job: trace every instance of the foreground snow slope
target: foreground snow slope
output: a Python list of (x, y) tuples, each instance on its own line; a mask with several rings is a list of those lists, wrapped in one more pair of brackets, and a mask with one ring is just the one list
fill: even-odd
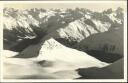
[[(76, 70), (76, 69), (81, 68), (97, 67), (99, 68), (109, 65), (106, 63), (102, 62), (95, 58), (90, 56), (83, 52), (73, 49), (66, 47), (59, 43), (55, 40), (52, 38), (51, 38), (47, 40), (43, 43), (39, 45), (41, 45), (41, 49), (39, 49), (39, 52), (36, 57), (30, 58), (5, 58), (4, 63), (4, 77), (7, 78), (37, 78), (48, 79), (52, 78), (57, 79), (55, 78), (62, 79), (69, 79), (78, 78), (80, 77)], [(34, 51), (31, 51), (31, 53), (34, 53)], [(34, 48), (30, 48), (28, 49), (32, 49)], [(24, 54), (25, 56), (25, 51)], [(26, 52), (28, 52), (27, 50)], [(16, 72), (18, 73), (15, 73)]]
[(18, 52), (14, 52), (9, 50), (3, 50), (2, 52), (2, 56), (7, 57), (11, 57), (15, 56), (19, 54)]

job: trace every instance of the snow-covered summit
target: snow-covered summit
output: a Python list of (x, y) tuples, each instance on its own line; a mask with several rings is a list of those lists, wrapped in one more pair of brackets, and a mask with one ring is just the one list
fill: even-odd
[(50, 50), (54, 49), (58, 49), (64, 46), (55, 40), (56, 39), (51, 38), (49, 39), (44, 42), (42, 47), (40, 48), (46, 49), (50, 49)]

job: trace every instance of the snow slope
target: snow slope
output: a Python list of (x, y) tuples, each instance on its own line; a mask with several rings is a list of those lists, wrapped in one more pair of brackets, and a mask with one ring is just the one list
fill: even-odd
[[(96, 59), (85, 53), (77, 50), (66, 47), (61, 44), (52, 38), (51, 38), (47, 40), (42, 44), (41, 43), (41, 48), (37, 57), (29, 58), (5, 58), (4, 63), (5, 61), (5, 73), (4, 71), (5, 78), (27, 78), (35, 76), (35, 78), (39, 78), (46, 79), (44, 78), (51, 79), (49, 78), (60, 79), (71, 79), (80, 77), (76, 70), (76, 69), (81, 68), (97, 67), (99, 68), (109, 65), (106, 63), (102, 62), (97, 59)], [(21, 72), (19, 73), (13, 73), (15, 72)], [(34, 53), (32, 50), (31, 53)], [(32, 49), (34, 48), (30, 48), (28, 49)], [(13, 70), (16, 69), (15, 71)]]
[(102, 62), (94, 58), (89, 55), (86, 54), (86, 53), (79, 51), (78, 51), (74, 49), (69, 48), (64, 46), (55, 40), (51, 38), (51, 39), (45, 41), (42, 46), (39, 52), (39, 54), (37, 58), (37, 59), (42, 60), (57, 62), (57, 60), (60, 64), (61, 62), (61, 61), (69, 64), (79, 66), (79, 67), (82, 66), (88, 67), (93, 66), (100, 66), (98, 67), (102, 66)]
[(19, 54), (18, 52), (14, 52), (9, 50), (3, 50), (2, 52), (2, 56), (5, 57), (11, 57), (15, 56)]

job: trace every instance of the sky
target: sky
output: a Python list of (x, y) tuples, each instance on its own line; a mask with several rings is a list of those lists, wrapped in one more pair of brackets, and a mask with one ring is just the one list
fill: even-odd
[(64, 8), (62, 9), (69, 8), (76, 8), (76, 7), (89, 9), (93, 11), (101, 11), (111, 8), (115, 10), (116, 9), (119, 7), (124, 8), (122, 9), (127, 9), (125, 8), (126, 6), (126, 5), (123, 1), (117, 2), (119, 1), (111, 2), (99, 2), (101, 1), (97, 2), (89, 1), (91, 2), (49, 2), (51, 3), (47, 2), (42, 2), (38, 3), (40, 2), (34, 3), (8, 3), (3, 6), (5, 7), (9, 7), (19, 9), (23, 9), (38, 8), (50, 9), (53, 8), (53, 9), (56, 8), (54, 9), (59, 8)]

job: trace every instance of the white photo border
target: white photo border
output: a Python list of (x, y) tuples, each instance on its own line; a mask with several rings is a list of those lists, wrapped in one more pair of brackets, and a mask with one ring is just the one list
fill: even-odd
[(127, 82), (127, 7), (126, 7), (125, 8), (124, 19), (124, 79), (87, 79), (83, 80), (79, 79), (81, 80), (76, 79), (78, 80), (63, 79), (59, 80), (61, 79), (55, 80), (57, 79), (53, 80), (55, 79), (46, 79), (48, 80), (44, 79), (26, 79), (22, 80), (16, 79), (12, 79), (6, 80), (8, 79), (3, 79), (3, 70), (4, 70), (2, 66), (3, 66), (2, 52), (3, 48), (3, 24), (2, 20), (3, 14), (3, 9), (5, 4), (10, 4), (14, 3), (12, 4), (24, 3), (22, 4), (27, 3), (54, 3), (52, 4), (57, 3), (79, 3), (77, 4), (82, 3), (104, 3), (102, 2), (107, 3), (118, 3), (122, 2), (124, 3), (124, 7), (125, 6), (127, 6), (127, 2), (128, 1), (74, 1), (76, 2), (70, 1), (1, 1), (0, 4), (0, 30), (1, 28), (0, 33), (0, 57), (1, 61), (0, 59), (1, 62), (0, 67), (1, 65), (0, 69), (1, 67), (0, 71), (1, 69), (1, 75), (0, 73), (1, 77), (0, 75), (1, 82)]

